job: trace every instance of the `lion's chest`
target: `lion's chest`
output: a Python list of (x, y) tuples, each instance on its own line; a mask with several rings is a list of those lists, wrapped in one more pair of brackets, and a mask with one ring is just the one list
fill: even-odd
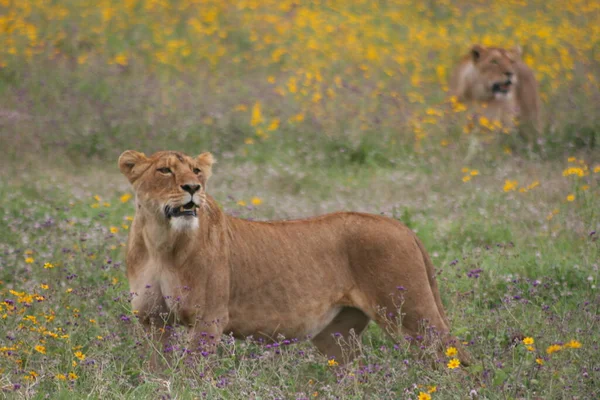
[(132, 302), (133, 309), (153, 314), (157, 313), (172, 312), (176, 313), (181, 307), (185, 300), (191, 288), (187, 287), (175, 273), (166, 265), (156, 260), (148, 260), (137, 272), (135, 276), (130, 278), (131, 291), (134, 295)]

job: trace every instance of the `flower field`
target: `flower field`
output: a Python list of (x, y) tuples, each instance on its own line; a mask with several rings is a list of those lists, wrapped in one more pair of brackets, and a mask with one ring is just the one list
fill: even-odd
[[(0, 235), (0, 392), (6, 398), (361, 399), (592, 399), (600, 397), (599, 327), (600, 205), (600, 3), (592, 1), (378, 1), (54, 0), (0, 0)], [(163, 149), (182, 150), (191, 155), (211, 150), (218, 161), (207, 191), (233, 216), (260, 219), (304, 217), (337, 210), (357, 210), (395, 217), (417, 232), (436, 264), (440, 288), (453, 330), (473, 355), (472, 366), (461, 365), (452, 346), (438, 357), (413, 352), (404, 337), (393, 343), (375, 326), (370, 326), (361, 343), (362, 357), (345, 368), (296, 338), (281, 338), (273, 344), (224, 337), (218, 356), (194, 357), (187, 351), (184, 330), (177, 330), (171, 368), (160, 374), (148, 370), (148, 351), (159, 351), (144, 335), (130, 307), (123, 251), (134, 211), (132, 191), (115, 164), (120, 153), (129, 148), (150, 153)], [(540, 84), (544, 131), (536, 143), (526, 144), (516, 133), (473, 112), (446, 94), (452, 67), (473, 43), (506, 47), (520, 45)]]

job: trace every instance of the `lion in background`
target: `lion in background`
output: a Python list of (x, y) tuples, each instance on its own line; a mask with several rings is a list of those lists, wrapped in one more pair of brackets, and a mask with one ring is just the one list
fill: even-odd
[[(413, 232), (399, 222), (382, 216), (351, 212), (340, 212), (302, 220), (259, 222), (243, 220), (224, 214), (214, 199), (206, 193), (206, 184), (212, 172), (213, 158), (209, 152), (193, 158), (175, 151), (162, 151), (148, 157), (142, 153), (128, 150), (121, 155), (118, 162), (120, 169), (133, 186), (135, 193), (135, 215), (129, 234), (126, 259), (133, 308), (145, 328), (164, 344), (168, 343), (170, 329), (161, 329), (168, 325), (182, 324), (188, 328), (193, 349), (211, 352), (223, 333), (232, 333), (234, 337), (261, 337), (272, 340), (283, 334), (286, 338), (310, 339), (322, 353), (345, 363), (356, 357), (356, 346), (348, 346), (348, 340), (354, 335), (360, 336), (371, 319), (397, 340), (400, 324), (403, 332), (415, 338), (421, 335), (425, 343), (435, 343), (438, 347), (450, 345), (457, 347), (462, 363), (468, 363), (468, 355), (450, 334), (450, 327), (441, 302), (433, 265), (422, 244)], [(155, 353), (152, 363), (156, 367)]]
[(472, 46), (469, 54), (465, 55), (454, 70), (450, 80), (450, 94), (460, 101), (469, 104), (486, 105), (480, 108), (482, 113), (491, 119), (499, 120), (506, 127), (512, 127), (514, 117), (518, 119), (522, 134), (529, 139), (533, 136), (538, 136), (541, 130), (540, 109), (540, 99), (538, 85), (533, 72), (521, 59), (522, 51), (519, 45), (509, 50), (495, 47), (485, 47), (476, 44)]

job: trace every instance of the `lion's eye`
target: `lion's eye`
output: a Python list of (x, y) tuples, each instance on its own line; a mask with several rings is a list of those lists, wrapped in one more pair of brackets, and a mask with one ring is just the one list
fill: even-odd
[(194, 174), (198, 174), (202, 171), (198, 168), (193, 168), (193, 172)]
[(167, 167), (162, 167), (164, 168), (159, 168), (156, 170), (164, 174), (170, 174), (172, 173), (171, 169)]
[(491, 63), (495, 65), (498, 65), (498, 61), (496, 60), (491, 60)]

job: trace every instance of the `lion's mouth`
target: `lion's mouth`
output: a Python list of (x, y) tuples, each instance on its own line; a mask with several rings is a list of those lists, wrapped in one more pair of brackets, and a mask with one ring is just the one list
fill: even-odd
[(512, 84), (512, 81), (508, 80), (507, 81), (500, 83), (494, 83), (492, 87), (492, 92), (494, 93), (498, 93), (507, 94), (509, 91)]
[(197, 217), (197, 212), (198, 206), (192, 201), (191, 201), (177, 208), (169, 206), (165, 206), (165, 214), (167, 218), (190, 217)]

